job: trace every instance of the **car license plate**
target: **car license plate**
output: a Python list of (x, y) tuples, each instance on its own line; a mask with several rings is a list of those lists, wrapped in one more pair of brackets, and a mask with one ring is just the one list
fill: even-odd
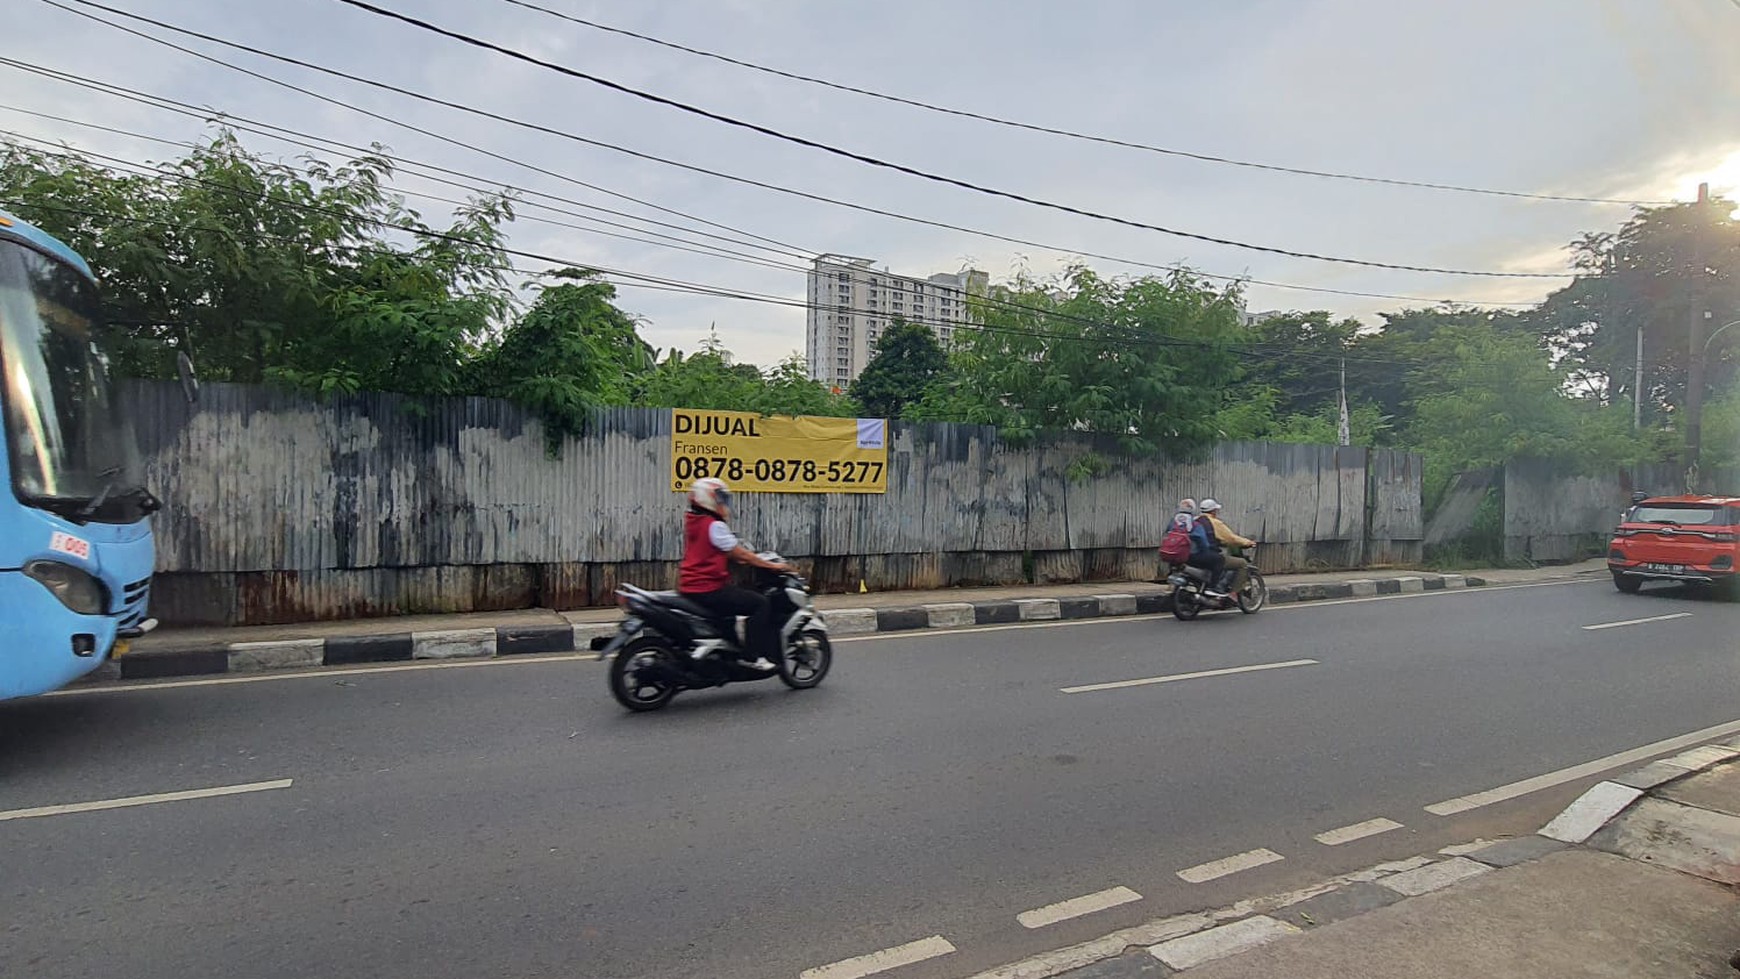
[(1675, 564), (1653, 563), (1646, 563), (1644, 566), (1647, 571), (1676, 574), (1682, 574), (1686, 570), (1684, 565)]

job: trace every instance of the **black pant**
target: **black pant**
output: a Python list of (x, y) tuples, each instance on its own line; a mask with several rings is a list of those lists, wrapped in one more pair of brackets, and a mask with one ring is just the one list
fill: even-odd
[(1219, 587), (1221, 577), (1226, 565), (1226, 555), (1222, 552), (1213, 552), (1205, 554), (1192, 556), (1186, 563), (1190, 566), (1200, 568), (1211, 572), (1210, 587)]
[(757, 592), (733, 586), (728, 586), (715, 591), (703, 593), (684, 593), (683, 597), (702, 607), (735, 632), (735, 616), (747, 616), (747, 653), (753, 657), (778, 658), (777, 633), (768, 600)]

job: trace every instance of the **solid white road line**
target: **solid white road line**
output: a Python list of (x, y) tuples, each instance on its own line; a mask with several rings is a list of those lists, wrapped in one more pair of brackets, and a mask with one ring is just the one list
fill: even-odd
[(1068, 694), (1102, 691), (1176, 682), (1188, 680), (1299, 667), (1320, 664), (1316, 659), (1300, 659), (1275, 663), (1259, 664), (1155, 677), (1059, 688), (1061, 692)]
[(1035, 929), (1141, 900), (1143, 896), (1128, 887), (1119, 886), (1021, 913), (1016, 917), (1019, 923), (1029, 929)]
[(286, 779), (137, 796), (79, 803), (0, 811), (0, 821), (5, 821), (98, 811), (267, 791), (288, 788), (293, 784), (293, 779)]
[(1580, 627), (1586, 631), (1594, 631), (1667, 621), (1689, 617), (1694, 613), (1688, 612), (1675, 613), (1599, 624), (1587, 625)]
[(953, 953), (957, 949), (940, 935), (928, 938), (861, 956), (806, 970), (800, 974), (800, 979), (857, 979)]
[(1317, 834), (1314, 838), (1320, 843), (1330, 846), (1337, 846), (1402, 828), (1402, 824), (1385, 818), (1374, 819)]
[[(519, 655), (456, 661), (428, 661), (375, 666), (352, 666), (299, 670), (243, 676), (226, 675), (178, 680), (136, 681), (62, 689), (42, 695), (49, 698), (128, 693), (238, 684), (249, 684), (447, 669), (499, 668), (593, 661), (596, 654), (583, 650), (573, 652)], [(968, 634), (1030, 629), (1072, 628), (1153, 622), (1171, 617), (1164, 613), (1160, 614), (1054, 621), (1043, 621), (953, 629), (899, 631), (891, 633), (840, 637), (833, 640), (834, 645), (948, 638)], [(1456, 595), (1481, 595), (1513, 590), (1596, 583), (1591, 581), (1563, 580), (1330, 600), (1268, 606), (1264, 614), (1378, 602), (1438, 598)]]
[(1592, 761), (1469, 795), (1426, 806), (1426, 811), (1439, 816), (1450, 816), (1517, 798), (1521, 796), (1560, 785), (1713, 739), (1740, 732), (1740, 721), (1733, 721), (1596, 759)]
[(1240, 872), (1283, 860), (1281, 855), (1267, 849), (1257, 849), (1176, 872), (1178, 877), (1190, 883), (1203, 883)]

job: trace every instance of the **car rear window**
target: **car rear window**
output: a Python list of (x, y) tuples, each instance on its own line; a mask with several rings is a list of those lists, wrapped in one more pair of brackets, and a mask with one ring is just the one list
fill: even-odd
[(1636, 507), (1630, 518), (1632, 522), (1669, 524), (1684, 526), (1715, 525), (1731, 525), (1736, 523), (1736, 508), (1691, 504), (1646, 504)]

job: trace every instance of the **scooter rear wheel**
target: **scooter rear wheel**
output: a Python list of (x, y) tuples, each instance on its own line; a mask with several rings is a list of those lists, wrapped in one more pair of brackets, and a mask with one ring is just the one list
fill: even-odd
[(636, 712), (646, 712), (660, 709), (668, 705), (678, 691), (678, 685), (668, 675), (660, 676), (660, 661), (675, 655), (666, 642), (659, 638), (644, 636), (630, 643), (616, 654), (609, 667), (609, 684), (612, 695), (623, 707)]
[(1175, 617), (1182, 621), (1190, 621), (1197, 617), (1201, 610), (1201, 597), (1194, 589), (1187, 587), (1177, 587), (1172, 594), (1172, 611)]

